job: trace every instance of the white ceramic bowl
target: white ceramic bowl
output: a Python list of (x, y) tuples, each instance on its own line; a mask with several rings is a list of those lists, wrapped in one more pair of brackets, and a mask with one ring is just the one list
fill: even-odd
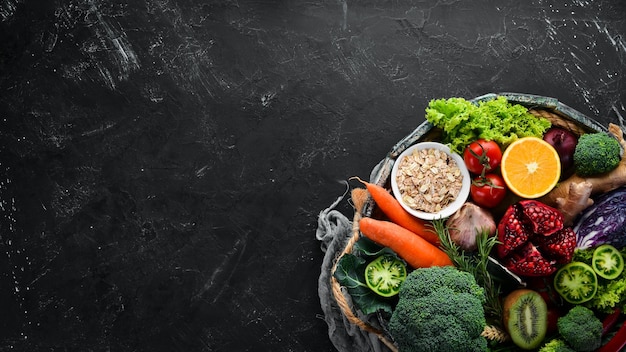
[[(391, 173), (391, 185), (393, 193), (405, 210), (411, 214), (421, 219), (427, 220), (431, 220), (449, 217), (459, 209), (464, 204), (468, 197), (470, 192), (471, 180), (469, 172), (465, 165), (462, 157), (458, 154), (452, 153), (446, 145), (435, 142), (420, 142), (408, 148), (398, 156), (393, 166)], [(407, 205), (403, 200), (396, 180), (400, 163), (404, 157), (413, 153), (415, 149), (419, 150), (426, 149), (435, 149), (443, 151), (451, 157), (457, 164), (461, 172), (463, 178), (462, 182), (462, 186), (456, 199), (440, 211), (435, 213), (430, 213), (414, 209)]]

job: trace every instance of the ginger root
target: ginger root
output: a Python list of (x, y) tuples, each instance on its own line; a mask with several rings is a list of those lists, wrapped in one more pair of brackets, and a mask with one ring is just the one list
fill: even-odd
[(556, 208), (560, 210), (564, 217), (564, 226), (572, 226), (576, 217), (585, 209), (594, 203), (590, 197), (593, 188), (591, 183), (587, 181), (583, 181), (578, 183), (570, 183), (567, 196), (565, 199), (560, 197), (555, 200), (556, 204)]
[[(560, 210), (564, 215), (566, 224), (571, 225), (578, 214), (593, 204), (592, 196), (608, 192), (616, 189), (622, 186), (626, 185), (626, 156), (622, 155), (622, 158), (619, 164), (614, 170), (600, 175), (588, 177), (582, 177), (574, 175), (561, 182), (550, 192), (545, 196), (541, 198), (541, 201)], [(624, 139), (623, 132), (620, 127), (610, 122), (608, 127), (609, 133), (616, 137), (623, 150), (626, 150), (626, 142)]]

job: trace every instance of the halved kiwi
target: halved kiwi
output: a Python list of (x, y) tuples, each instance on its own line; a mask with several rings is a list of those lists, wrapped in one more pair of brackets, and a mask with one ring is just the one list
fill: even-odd
[(517, 289), (507, 295), (503, 303), (503, 313), (504, 325), (512, 340), (520, 349), (530, 350), (539, 347), (546, 335), (548, 322), (548, 312), (546, 303), (538, 292), (528, 289)]

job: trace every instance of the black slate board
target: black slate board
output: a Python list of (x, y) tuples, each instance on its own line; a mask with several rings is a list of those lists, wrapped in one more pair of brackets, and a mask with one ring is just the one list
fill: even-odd
[(454, 96), (471, 98), (490, 92), (521, 92), (553, 97), (605, 124), (624, 114), (626, 6), (622, 1), (481, 1), (234, 1), (154, 0), (132, 1), (74, 0), (6, 0), (0, 3), (0, 299), (0, 350), (247, 351), (333, 351), (316, 292), (322, 254), (314, 236), (317, 214), (345, 190), (340, 181), (356, 175), (364, 177), (397, 141), (423, 122), (423, 110), (430, 99)]

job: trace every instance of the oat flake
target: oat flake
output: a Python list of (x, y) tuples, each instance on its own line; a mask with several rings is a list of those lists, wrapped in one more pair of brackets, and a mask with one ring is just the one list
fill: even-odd
[(403, 201), (412, 209), (430, 213), (438, 212), (446, 207), (455, 200), (461, 190), (463, 177), (456, 161), (444, 152), (433, 148), (416, 150), (401, 160), (398, 169), (396, 181)]

